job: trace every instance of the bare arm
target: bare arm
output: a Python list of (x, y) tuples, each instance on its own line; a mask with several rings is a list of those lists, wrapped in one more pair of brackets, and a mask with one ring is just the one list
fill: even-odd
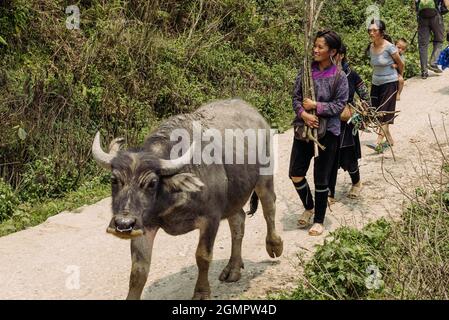
[(444, 0), (445, 7), (446, 6), (449, 10), (449, 0)]
[(392, 57), (394, 61), (397, 66), (400, 75), (403, 75), (404, 71), (404, 64), (398, 52), (394, 52), (396, 53), (392, 54)]

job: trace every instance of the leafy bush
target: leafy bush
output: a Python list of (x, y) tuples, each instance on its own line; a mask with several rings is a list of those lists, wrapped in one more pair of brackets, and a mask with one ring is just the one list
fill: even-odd
[(0, 178), (0, 222), (8, 218), (13, 214), (19, 203), (19, 201), (15, 193), (12, 189), (10, 185)]
[(391, 232), (391, 224), (385, 220), (381, 219), (367, 226), (362, 230), (347, 227), (343, 227), (330, 234), (329, 238), (325, 240), (324, 244), (319, 246), (311, 259), (305, 265), (302, 280), (297, 289), (288, 294), (281, 295), (281, 298), (294, 299), (362, 299), (372, 296), (382, 290), (381, 279), (373, 279), (372, 282), (379, 281), (378, 287), (375, 283), (369, 283), (373, 275), (369, 272), (378, 272), (383, 273), (385, 266), (379, 257)]
[(23, 201), (32, 201), (49, 198), (56, 198), (60, 197), (67, 192), (74, 190), (79, 176), (73, 164), (72, 170), (67, 170), (67, 166), (62, 173), (58, 171), (62, 169), (52, 157), (46, 157), (41, 160), (39, 159), (26, 165), (26, 170), (23, 177), (21, 188), (20, 196)]

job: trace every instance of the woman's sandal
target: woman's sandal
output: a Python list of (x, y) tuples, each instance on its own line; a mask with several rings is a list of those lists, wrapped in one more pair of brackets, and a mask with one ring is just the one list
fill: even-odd
[(297, 223), (299, 228), (303, 228), (307, 227), (310, 223), (310, 219), (313, 217), (314, 213), (314, 211), (312, 210), (305, 210), (298, 220), (298, 222)]
[(362, 184), (363, 183), (359, 182), (359, 185), (352, 185), (350, 190), (347, 196), (348, 198), (355, 199), (359, 197), (362, 188)]
[(324, 232), (324, 228), (323, 224), (318, 223), (314, 223), (310, 230), (309, 231), (309, 235), (312, 236), (319, 236)]

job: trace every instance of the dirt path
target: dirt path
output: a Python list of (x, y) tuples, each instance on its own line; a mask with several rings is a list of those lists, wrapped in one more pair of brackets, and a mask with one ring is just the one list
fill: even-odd
[[(105, 230), (110, 218), (110, 198), (71, 213), (62, 213), (35, 227), (0, 238), (0, 299), (121, 299), (126, 296), (130, 269), (129, 243), (106, 234)], [(271, 260), (265, 252), (265, 223), (260, 209), (253, 218), (247, 219), (243, 250), (245, 267), (240, 282), (231, 284), (219, 283), (218, 276), (230, 256), (230, 234), (227, 222), (223, 221), (215, 244), (214, 259), (209, 275), (214, 299), (264, 299), (267, 292), (280, 289), (286, 289), (294, 285), (296, 254), (301, 247), (312, 251), (315, 244), (322, 243), (324, 237), (315, 238), (308, 236), (307, 232), (296, 228), (296, 221), (302, 209), (295, 191), (287, 176), (292, 134), (291, 130), (279, 136), (278, 170), (276, 175), (277, 209), (277, 227), (284, 241), (284, 255), (276, 260)], [(435, 170), (440, 163), (436, 145), (427, 121), (429, 113), (438, 135), (444, 136), (441, 117), (449, 112), (449, 71), (440, 76), (431, 77), (426, 80), (412, 79), (408, 81), (398, 107), (402, 111), (391, 131), (396, 141), (395, 152), (397, 161), (393, 162), (390, 152), (385, 155), (384, 166), (400, 183), (410, 189), (417, 183), (418, 175), (414, 169), (424, 160), (430, 171)], [(340, 171), (337, 187), (337, 202), (327, 216), (325, 225), (328, 230), (334, 230), (343, 224), (361, 226), (382, 216), (397, 216), (403, 206), (403, 195), (383, 178), (381, 171), (381, 158), (366, 147), (362, 145), (361, 173), (365, 184), (360, 201), (351, 201), (344, 196), (350, 185), (349, 176)], [(191, 299), (197, 272), (194, 255), (198, 236), (198, 232), (176, 237), (169, 236), (162, 231), (156, 237), (150, 274), (143, 295), (143, 299)], [(375, 140), (374, 134), (362, 134), (361, 139), (363, 145)], [(418, 148), (424, 156), (421, 161), (417, 154)], [(75, 284), (79, 275), (79, 289)]]

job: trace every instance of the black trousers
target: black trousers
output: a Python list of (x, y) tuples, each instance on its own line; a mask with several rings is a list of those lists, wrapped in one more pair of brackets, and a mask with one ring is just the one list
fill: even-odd
[[(296, 189), (305, 208), (310, 210), (314, 207), (315, 211), (314, 222), (323, 224), (327, 207), (327, 202), (329, 190), (328, 187), (339, 141), (339, 137), (334, 135), (328, 131), (325, 136), (318, 141), (325, 147), (324, 151), (320, 149), (318, 157), (314, 159), (314, 173), (315, 195), (315, 202), (308, 198), (312, 196), (306, 180), (300, 185), (294, 183)], [(294, 139), (291, 155), (289, 174), (290, 178), (295, 177), (305, 177), (310, 166), (310, 162), (314, 155), (314, 145), (312, 141), (308, 143), (304, 141)]]
[[(328, 186), (333, 164), (336, 154), (339, 138), (328, 131), (325, 136), (321, 139), (319, 141), (322, 145), (326, 147), (324, 151), (319, 148), (319, 157), (315, 158), (314, 163), (314, 185)], [(294, 139), (291, 153), (290, 162), (289, 177), (305, 177), (310, 166), (310, 162), (314, 155), (314, 145), (312, 141), (308, 143), (300, 140)]]

